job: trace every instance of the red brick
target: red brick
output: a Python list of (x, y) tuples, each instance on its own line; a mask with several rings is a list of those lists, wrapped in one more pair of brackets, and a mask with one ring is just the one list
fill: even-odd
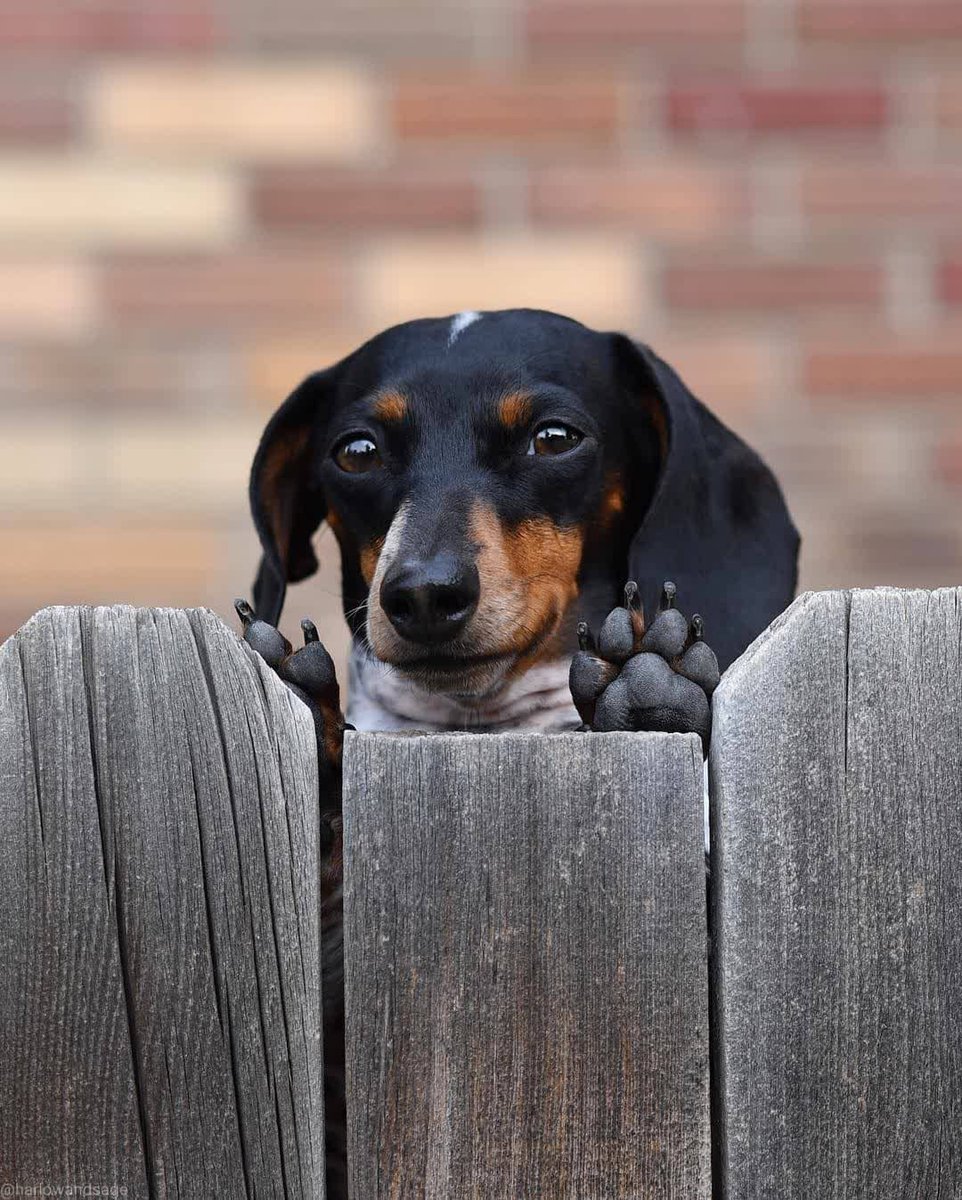
[(962, 429), (945, 437), (936, 448), (934, 458), (935, 469), (938, 476), (942, 481), (953, 487), (962, 488)]
[(962, 37), (962, 7), (957, 0), (802, 0), (798, 21), (801, 33), (810, 38), (855, 41), (881, 41), (901, 44), (907, 41), (923, 41)]
[(252, 207), (256, 218), (270, 230), (348, 228), (470, 228), (480, 222), (481, 199), (478, 187), (469, 177), (439, 173), (429, 168), (418, 171), (345, 172), (312, 167), (264, 169), (253, 177)]
[(861, 226), (867, 221), (889, 222), (901, 219), (947, 219), (955, 227), (962, 208), (962, 169), (954, 166), (913, 168), (890, 165), (874, 161), (862, 164), (855, 162), (830, 166), (810, 166), (802, 172), (801, 195), (803, 210), (809, 216), (825, 223), (841, 222)]
[(216, 45), (223, 40), (215, 5), (207, 0), (180, 0), (173, 4), (166, 0), (102, 0), (97, 14), (90, 17), (89, 35), (97, 46), (108, 49), (182, 50), (187, 49), (205, 49)]
[(464, 3), (438, 2), (434, 0), (405, 0), (401, 3), (378, 3), (371, 0), (288, 0), (280, 4), (235, 4), (227, 6), (231, 25), (244, 45), (256, 50), (293, 52), (298, 55), (319, 52), (330, 58), (354, 58), (364, 61), (379, 60), (449, 61), (470, 58), (476, 48), (474, 24)]
[(199, 414), (235, 411), (239, 403), (237, 351), (226, 338), (196, 336), (196, 330), (187, 326), (159, 337), (155, 329), (118, 328), (114, 321), (109, 332), (103, 335), (65, 340), (22, 340), (0, 344), (0, 409), (4, 414), (45, 412), (58, 421), (79, 415), (83, 420), (102, 411), (116, 416), (161, 410), (179, 420), (196, 419)]
[(610, 78), (566, 77), (536, 74), (499, 76), (446, 71), (420, 73), (399, 78), (394, 91), (394, 126), (398, 135), (405, 138), (468, 139), (499, 141), (584, 140), (610, 143), (618, 130), (621, 102), (618, 84)]
[(952, 131), (957, 131), (962, 128), (962, 76), (957, 74), (939, 81), (937, 97), (937, 113), (940, 123)]
[(604, 226), (633, 229), (650, 235), (679, 240), (696, 240), (729, 235), (747, 220), (748, 200), (746, 184), (739, 174), (722, 167), (658, 161), (652, 166), (629, 168), (546, 168), (533, 171), (530, 196), (531, 214), (536, 221), (553, 226)]
[(25, 144), (29, 145), (62, 143), (68, 139), (77, 127), (77, 114), (73, 96), (73, 83), (61, 70), (56, 73), (14, 70), (7, 67), (0, 74), (0, 138), (7, 145)]
[(950, 399), (953, 405), (962, 391), (962, 337), (950, 330), (940, 336), (939, 331), (913, 338), (896, 338), (891, 332), (880, 330), (872, 335), (864, 334), (849, 343), (838, 340), (808, 345), (803, 355), (805, 388), (812, 397), (827, 399), (858, 400), (884, 399), (895, 401)]
[(668, 267), (664, 277), (664, 293), (669, 306), (687, 310), (758, 310), (839, 307), (870, 307), (880, 304), (883, 287), (882, 272), (878, 266), (856, 263), (817, 264), (805, 261), (749, 262), (740, 260), (725, 263), (713, 262), (677, 263)]
[(845, 543), (841, 556), (846, 574), (855, 585), (876, 586), (880, 583), (904, 587), (938, 587), (953, 579), (962, 565), (960, 561), (960, 540), (954, 522), (932, 507), (911, 511), (889, 502), (847, 515)]
[(670, 89), (667, 100), (668, 124), (677, 131), (749, 131), (762, 133), (804, 131), (868, 131), (881, 129), (889, 118), (889, 100), (884, 88), (873, 84), (845, 84), (772, 81), (743, 82), (736, 79), (674, 84)]
[(0, 6), (0, 49), (57, 49), (69, 47), (82, 47), (85, 42), (85, 29), (81, 14), (74, 6), (64, 4), (61, 0), (15, 0), (11, 3)]
[(103, 267), (102, 285), (106, 305), (118, 321), (147, 322), (172, 327), (193, 326), (268, 325), (279, 320), (310, 322), (339, 315), (343, 310), (346, 287), (339, 259), (313, 250), (286, 252), (248, 252), (227, 257), (203, 255), (178, 257), (125, 257), (108, 260)]
[(746, 29), (745, 6), (741, 0), (598, 0), (533, 0), (527, 11), (527, 34), (533, 49), (608, 50), (674, 42), (681, 44), (695, 42), (702, 45), (719, 41), (732, 42), (741, 40)]
[(955, 305), (962, 305), (962, 255), (946, 259), (939, 270), (939, 290), (941, 297), (945, 303)]
[(15, 0), (0, 7), (0, 48), (29, 49), (73, 49), (90, 51), (135, 50), (204, 50), (221, 43), (223, 36), (212, 0), (179, 0), (173, 5), (166, 0), (88, 0), (84, 3), (66, 3), (62, 0)]

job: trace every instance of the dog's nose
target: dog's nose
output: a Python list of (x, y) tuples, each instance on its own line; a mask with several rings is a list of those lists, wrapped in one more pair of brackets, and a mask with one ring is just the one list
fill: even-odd
[(436, 644), (451, 640), (463, 629), (477, 606), (480, 595), (480, 581), (476, 565), (448, 554), (440, 554), (428, 560), (399, 562), (392, 565), (385, 575), (380, 588), (380, 603), (395, 629), (405, 639), (424, 644)]

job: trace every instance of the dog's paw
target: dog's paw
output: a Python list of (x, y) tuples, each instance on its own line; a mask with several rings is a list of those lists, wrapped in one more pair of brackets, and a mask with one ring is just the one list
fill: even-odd
[(586, 726), (595, 731), (697, 732), (707, 753), (711, 724), (710, 698), (720, 679), (716, 656), (704, 640), (701, 617), (694, 616), (690, 623), (675, 606), (675, 585), (669, 582), (664, 585), (659, 611), (647, 628), (635, 583), (626, 584), (624, 606), (614, 609), (605, 620), (596, 640), (585, 622), (578, 627), (580, 649), (572, 660), (569, 679), (572, 698)]
[(243, 626), (243, 638), (278, 675), (293, 693), (307, 706), (313, 717), (318, 746), (322, 788), (327, 777), (339, 773), (346, 725), (340, 706), (339, 688), (333, 659), (319, 639), (317, 629), (312, 621), (305, 619), (300, 623), (304, 634), (304, 645), (296, 650), (277, 628), (256, 617), (250, 604), (239, 598), (234, 605)]

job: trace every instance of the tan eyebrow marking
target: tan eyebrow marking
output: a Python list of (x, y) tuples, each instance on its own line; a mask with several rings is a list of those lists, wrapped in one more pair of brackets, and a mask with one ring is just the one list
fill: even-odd
[(400, 423), (407, 414), (407, 401), (404, 396), (396, 392), (387, 392), (379, 396), (375, 402), (373, 411), (376, 418), (384, 422), (393, 423)]
[(626, 493), (623, 485), (617, 477), (609, 476), (606, 488), (602, 498), (599, 515), (602, 523), (606, 524), (625, 511), (626, 504)]
[(500, 400), (498, 408), (499, 419), (504, 426), (509, 429), (515, 429), (525, 424), (530, 417), (531, 411), (531, 403), (529, 397), (522, 393), (511, 393)]

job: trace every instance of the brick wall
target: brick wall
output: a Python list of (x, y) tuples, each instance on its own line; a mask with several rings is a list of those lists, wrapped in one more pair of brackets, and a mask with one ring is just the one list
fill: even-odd
[[(299, 378), (386, 324), (412, 316), (522, 303), (550, 307), (649, 339), (727, 421), (759, 445), (779, 471), (805, 536), (804, 585), (958, 583), (962, 569), (962, 8), (958, 0), (283, 0), (267, 5), (198, 0), (8, 0), (0, 9), (0, 634), (47, 602), (208, 603), (223, 612), (249, 582), (255, 554), (243, 497), (247, 467), (262, 422)], [(322, 577), (294, 591), (287, 624), (306, 611), (320, 617), (332, 642), (340, 627), (332, 537), (321, 535)]]

